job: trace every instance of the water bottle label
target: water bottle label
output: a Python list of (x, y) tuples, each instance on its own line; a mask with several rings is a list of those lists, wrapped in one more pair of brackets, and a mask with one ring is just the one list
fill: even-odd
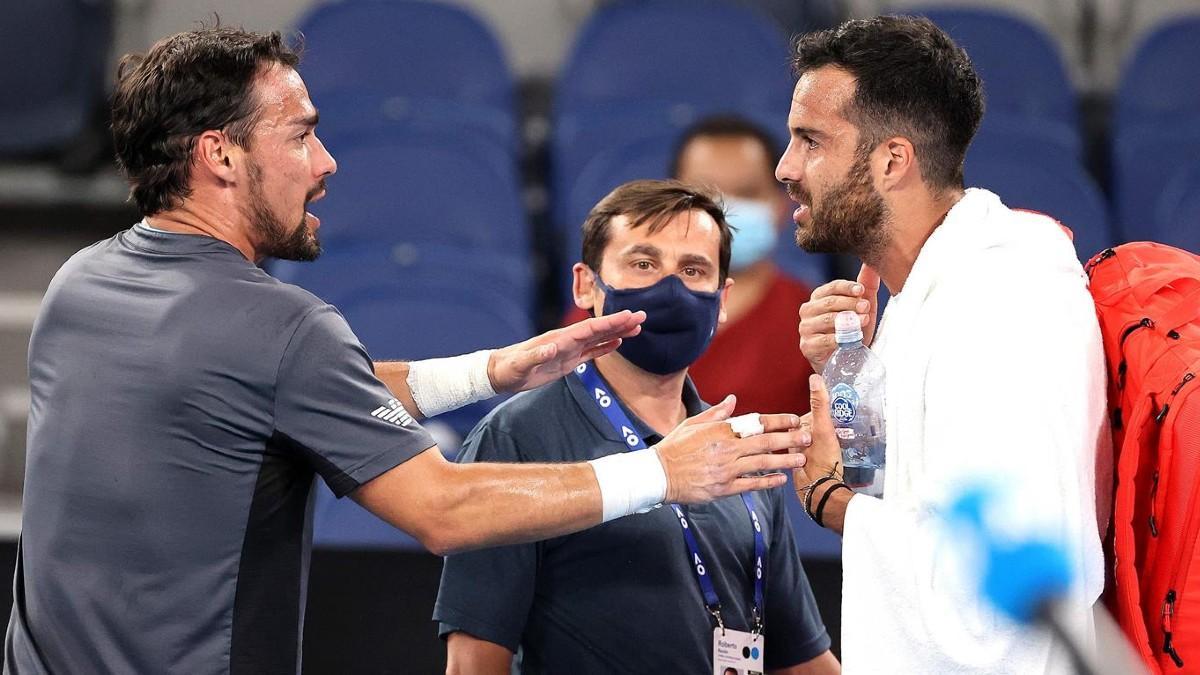
[(834, 421), (839, 424), (849, 424), (855, 419), (857, 407), (859, 403), (859, 397), (854, 388), (845, 383), (838, 383), (830, 390), (832, 414)]
[(841, 440), (852, 441), (857, 438), (857, 434), (853, 428), (845, 427), (839, 427), (835, 429), (836, 436)]

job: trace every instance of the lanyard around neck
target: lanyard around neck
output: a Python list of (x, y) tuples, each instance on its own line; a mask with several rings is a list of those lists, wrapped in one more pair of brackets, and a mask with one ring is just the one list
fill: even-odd
[[(583, 363), (574, 370), (596, 405), (612, 426), (621, 436), (628, 450), (640, 450), (648, 447), (615, 397), (590, 363)], [(723, 626), (719, 599), (712, 581), (709, 569), (705, 564), (693, 531), (693, 527), (684, 509), (677, 504), (670, 504), (679, 521), (692, 565), (708, 610), (715, 618), (719, 626)], [(764, 617), (764, 565), (766, 546), (752, 497), (748, 492), (741, 495), (751, 519), (755, 547), (753, 629), (756, 633), (761, 630)]]

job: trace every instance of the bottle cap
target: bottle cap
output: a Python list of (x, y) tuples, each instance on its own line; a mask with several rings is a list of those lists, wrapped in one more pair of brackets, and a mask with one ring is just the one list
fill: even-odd
[(861, 328), (861, 321), (859, 317), (855, 312), (849, 311), (841, 311), (835, 317), (835, 339), (838, 344), (848, 344), (860, 341), (864, 338)]

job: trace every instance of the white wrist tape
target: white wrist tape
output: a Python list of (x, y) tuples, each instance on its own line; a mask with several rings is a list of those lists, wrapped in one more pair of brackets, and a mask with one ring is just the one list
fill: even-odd
[(484, 350), (460, 356), (411, 362), (406, 380), (413, 399), (424, 416), (429, 417), (496, 395), (488, 376), (488, 362), (492, 350)]
[(727, 421), (731, 428), (732, 432), (740, 438), (744, 438), (759, 435), (765, 432), (765, 429), (761, 422), (760, 414), (756, 413), (749, 413), (740, 416), (729, 418)]
[(666, 495), (667, 476), (655, 449), (651, 448), (606, 456), (590, 461), (600, 487), (603, 507), (603, 522), (648, 509), (662, 502)]

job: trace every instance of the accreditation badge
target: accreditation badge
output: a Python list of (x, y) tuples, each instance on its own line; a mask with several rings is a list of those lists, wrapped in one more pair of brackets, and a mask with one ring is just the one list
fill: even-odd
[(728, 628), (716, 627), (713, 634), (713, 675), (761, 675), (765, 672), (764, 663), (765, 640), (761, 634), (739, 631)]

